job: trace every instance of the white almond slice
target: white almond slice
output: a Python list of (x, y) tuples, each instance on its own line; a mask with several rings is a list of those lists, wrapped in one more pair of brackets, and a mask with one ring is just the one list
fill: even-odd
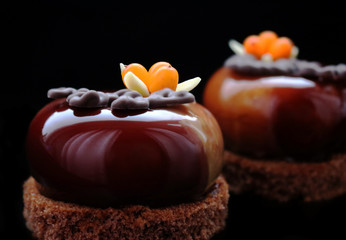
[(261, 60), (265, 62), (273, 62), (273, 59), (271, 54), (270, 53), (266, 53), (267, 54), (264, 54), (261, 56)]
[(123, 63), (120, 63), (120, 67), (121, 73), (122, 75), (122, 73), (126, 67)]
[(201, 79), (200, 77), (196, 77), (178, 84), (176, 90), (177, 91), (191, 91), (193, 89), (200, 83)]
[(290, 57), (293, 58), (297, 58), (297, 57), (299, 53), (299, 48), (297, 46), (293, 46), (291, 50)]
[(238, 55), (238, 54), (241, 55), (239, 54), (244, 54), (245, 52), (244, 46), (239, 42), (233, 39), (229, 40), (228, 44), (230, 48), (234, 53)]
[(125, 74), (124, 79), (124, 83), (127, 88), (131, 90), (134, 90), (138, 92), (144, 97), (150, 96), (149, 95), (149, 91), (147, 87), (142, 80), (139, 79), (136, 75), (131, 72), (129, 72)]

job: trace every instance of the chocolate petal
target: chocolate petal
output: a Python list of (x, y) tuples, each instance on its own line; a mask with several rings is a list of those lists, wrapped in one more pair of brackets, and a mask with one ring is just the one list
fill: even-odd
[(341, 79), (345, 79), (346, 75), (346, 65), (344, 64), (340, 64), (336, 65), (329, 65), (322, 68), (320, 74), (322, 78), (330, 79), (336, 81)]
[(104, 107), (108, 105), (109, 96), (105, 93), (92, 90), (89, 90), (85, 91), (85, 89), (82, 90), (68, 96), (67, 98), (67, 102), (68, 102), (70, 106), (79, 107), (91, 108), (96, 107)]
[(186, 91), (179, 91), (177, 92), (167, 88), (160, 90), (152, 93), (148, 98), (150, 104), (150, 108), (164, 107), (165, 106), (180, 104), (189, 103), (195, 101), (195, 99), (194, 95)]
[(315, 78), (320, 75), (320, 73), (321, 67), (319, 63), (302, 60), (296, 60), (295, 63), (296, 68), (296, 72), (295, 75), (309, 78)]
[(147, 98), (143, 98), (142, 96), (138, 97), (134, 97), (129, 94), (125, 95), (123, 95), (118, 97), (117, 99), (112, 102), (111, 107), (112, 110), (117, 109), (127, 109), (131, 110), (140, 109), (148, 109), (149, 107), (149, 102)]
[(110, 93), (105, 93), (108, 97), (108, 104), (106, 105), (110, 106), (112, 102), (118, 98), (119, 98), (119, 94), (118, 96), (117, 92), (114, 92)]
[(346, 64), (339, 64), (336, 66), (338, 75), (338, 79), (346, 79)]
[(48, 90), (47, 95), (48, 98), (56, 99), (60, 98), (64, 98), (77, 91), (76, 89), (69, 87), (61, 87), (59, 88), (55, 88)]

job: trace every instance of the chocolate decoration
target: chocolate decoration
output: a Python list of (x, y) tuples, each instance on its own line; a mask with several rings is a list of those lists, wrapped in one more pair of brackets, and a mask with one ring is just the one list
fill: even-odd
[(258, 76), (269, 75), (267, 76), (281, 75), (301, 77), (305, 77), (320, 81), (346, 81), (346, 64), (331, 65), (323, 66), (316, 62), (301, 60), (295, 58), (285, 59), (284, 58), (274, 61), (270, 62), (256, 59), (253, 55), (247, 54), (241, 55), (234, 55), (229, 58), (225, 61), (224, 66), (230, 68), (239, 73), (254, 76)]
[(69, 95), (66, 100), (68, 102), (70, 106), (79, 107), (93, 108), (94, 107), (104, 107), (108, 105), (109, 97), (108, 95), (103, 92), (96, 91), (92, 90), (88, 90), (82, 89), (83, 90), (78, 90), (75, 92)]
[[(66, 201), (105, 207), (112, 205), (130, 204), (168, 204), (199, 199), (208, 189), (221, 172), (223, 151), (223, 142), (221, 132), (214, 117), (202, 106), (196, 103), (144, 111), (127, 111), (131, 113), (121, 117), (109, 108), (92, 109), (70, 107), (64, 99), (57, 99), (42, 108), (32, 121), (27, 135), (26, 148), (27, 157), (34, 177), (44, 188), (59, 193), (52, 198)], [(126, 110), (120, 110), (125, 114)]]
[(113, 109), (127, 109), (131, 110), (138, 109), (145, 109), (162, 107), (180, 104), (190, 103), (195, 101), (194, 95), (186, 91), (181, 91), (177, 92), (167, 88), (154, 92), (148, 97), (144, 97), (136, 91), (126, 89), (122, 89), (115, 92), (109, 93), (82, 88), (77, 90), (73, 88), (60, 88), (50, 89), (47, 94), (49, 98), (57, 99), (66, 97), (66, 100), (70, 106), (76, 107), (87, 108), (110, 107)]
[(59, 87), (61, 88), (56, 88), (48, 90), (47, 97), (49, 98), (56, 99), (60, 98), (64, 98), (77, 91), (76, 89), (70, 87), (64, 88), (66, 87)]
[(122, 89), (124, 90), (119, 90), (118, 92), (114, 93), (115, 98), (112, 102), (111, 105), (111, 109), (148, 109), (149, 107), (149, 103), (148, 99), (143, 97), (140, 93), (132, 90), (126, 89)]
[(151, 108), (163, 107), (166, 106), (179, 104), (193, 102), (195, 101), (194, 95), (186, 91), (181, 91), (177, 92), (172, 90), (168, 88), (166, 88), (155, 92), (151, 94), (148, 98), (150, 105)]

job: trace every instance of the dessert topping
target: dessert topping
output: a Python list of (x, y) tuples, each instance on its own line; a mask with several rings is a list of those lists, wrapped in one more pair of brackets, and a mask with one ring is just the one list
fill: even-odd
[(139, 92), (142, 96), (147, 97), (152, 93), (160, 90), (166, 88), (168, 88), (174, 91), (190, 91), (198, 85), (201, 80), (199, 77), (196, 77), (178, 84), (179, 79), (179, 75), (177, 70), (173, 67), (169, 63), (161, 61), (156, 63), (147, 71), (145, 67), (137, 63), (133, 63), (128, 65), (120, 64), (121, 71), (122, 77), (124, 83), (127, 88)]
[(195, 96), (188, 92), (198, 85), (201, 79), (197, 77), (178, 84), (179, 75), (176, 69), (166, 62), (157, 62), (147, 71), (145, 67), (137, 63), (133, 63), (128, 65), (120, 64), (121, 72), (123, 81), (127, 89), (123, 89), (115, 92), (104, 92), (86, 89), (86, 88), (77, 89), (64, 87), (51, 89), (48, 92), (48, 97), (54, 99), (66, 97), (66, 100), (70, 106), (77, 107), (91, 108), (106, 107), (113, 109), (145, 109), (162, 107), (179, 104), (189, 103), (195, 101)]
[(235, 40), (230, 40), (229, 45), (232, 50), (237, 54), (243, 54), (247, 53), (252, 55), (259, 59), (266, 61), (279, 60), (277, 59), (286, 58), (297, 57), (298, 53), (298, 49), (290, 39), (286, 37), (279, 37), (275, 32), (271, 31), (264, 31), (257, 35), (251, 35), (244, 39), (243, 45)]
[(285, 37), (279, 37), (274, 31), (264, 31), (257, 35), (249, 35), (243, 42), (243, 44), (233, 39), (229, 41), (229, 46), (235, 54), (226, 60), (224, 65), (234, 70), (239, 73), (256, 76), (261, 75), (266, 75), (270, 76), (277, 75), (285, 75), (310, 78), (321, 82), (324, 81), (337, 81), (346, 80), (346, 64), (330, 65), (324, 66), (317, 62), (301, 60), (297, 58), (299, 50), (289, 38)]

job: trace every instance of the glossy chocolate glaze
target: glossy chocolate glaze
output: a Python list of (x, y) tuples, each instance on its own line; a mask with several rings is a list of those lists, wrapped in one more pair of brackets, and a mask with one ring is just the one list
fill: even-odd
[(126, 111), (124, 110), (112, 111), (108, 108), (95, 108), (91, 109), (73, 108), (68, 106), (65, 99), (57, 99), (47, 105), (36, 115), (30, 126), (27, 138), (27, 156), (35, 179), (40, 183), (42, 191), (57, 199), (100, 206), (134, 203), (157, 204), (167, 204), (200, 198), (221, 172), (223, 143), (221, 132), (216, 121), (207, 110), (197, 103), (186, 104), (173, 107), (151, 110)]
[(226, 148), (235, 152), (257, 158), (265, 157), (301, 161), (321, 161), (327, 159), (332, 153), (345, 151), (346, 143), (346, 86), (344, 82), (332, 83), (321, 83), (301, 77), (293, 76), (246, 76), (226, 67), (222, 67), (212, 75), (205, 89), (204, 96), (204, 104), (214, 115), (218, 121), (223, 132)]

